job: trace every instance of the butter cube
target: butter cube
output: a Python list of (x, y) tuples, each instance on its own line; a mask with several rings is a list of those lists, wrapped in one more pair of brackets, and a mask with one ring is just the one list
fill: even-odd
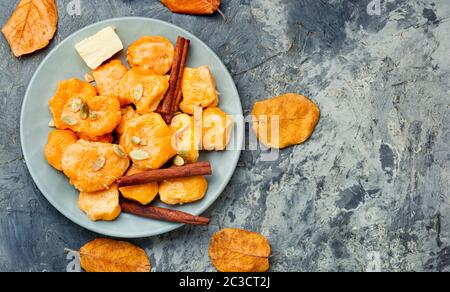
[(95, 69), (101, 65), (105, 61), (109, 59), (114, 55), (123, 49), (123, 45), (120, 39), (116, 33), (113, 27), (106, 27), (94, 35), (76, 44), (75, 47), (77, 51), (81, 57), (91, 69)]

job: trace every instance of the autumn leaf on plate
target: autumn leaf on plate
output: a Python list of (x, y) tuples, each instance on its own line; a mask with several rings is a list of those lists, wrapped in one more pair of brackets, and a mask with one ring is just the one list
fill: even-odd
[(47, 46), (54, 35), (57, 27), (58, 17), (56, 5), (54, 0), (21, 0), (17, 6), (13, 14), (3, 28), (2, 31), (12, 50), (14, 55), (17, 57), (34, 52)]
[(80, 249), (80, 263), (82, 268), (87, 272), (150, 272), (151, 266), (146, 252), (142, 249), (130, 243), (121, 241), (117, 241), (109, 239), (101, 238), (88, 243)]
[(218, 10), (221, 4), (221, 0), (162, 0), (160, 1), (174, 13), (191, 14), (212, 14)]
[(269, 269), (269, 258), (271, 250), (268, 240), (263, 236), (257, 233), (238, 229), (231, 229), (227, 228), (215, 233), (212, 238), (209, 247), (209, 255), (215, 268), (221, 272), (267, 272)]

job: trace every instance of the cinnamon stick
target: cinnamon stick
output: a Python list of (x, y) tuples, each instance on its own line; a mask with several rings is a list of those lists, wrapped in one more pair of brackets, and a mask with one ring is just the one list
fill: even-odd
[(147, 218), (177, 223), (182, 223), (192, 225), (208, 225), (211, 219), (202, 217), (196, 216), (183, 212), (175, 210), (163, 208), (146, 206), (127, 200), (121, 200), (121, 208), (123, 212)]
[(180, 70), (180, 62), (182, 58), (185, 39), (180, 36), (177, 38), (177, 42), (175, 46), (175, 50), (172, 62), (172, 66), (170, 70), (169, 87), (164, 95), (164, 97), (161, 101), (156, 111), (164, 117), (165, 112), (167, 109), (167, 105), (165, 105), (172, 97), (175, 93), (176, 86), (178, 81), (178, 74)]
[(172, 106), (172, 111), (174, 114), (180, 110), (180, 104), (182, 100), (183, 96), (181, 91), (181, 89), (177, 95), (176, 101), (173, 107)]
[(169, 87), (167, 91), (163, 100), (160, 112), (165, 114), (170, 113), (172, 100), (176, 91), (176, 87), (178, 82), (178, 78), (180, 66), (183, 55), (185, 40), (181, 35), (177, 40), (170, 76), (169, 83)]
[(124, 187), (129, 186), (146, 184), (152, 182), (158, 182), (163, 180), (176, 178), (197, 176), (206, 175), (212, 175), (212, 170), (210, 162), (198, 162), (196, 163), (188, 164), (184, 166), (178, 167), (173, 167), (165, 169), (160, 169), (147, 171), (132, 175), (123, 177), (117, 181), (119, 186), (120, 187)]
[(180, 97), (182, 80), (187, 59), (189, 51), (190, 40), (179, 37), (176, 44), (175, 53), (172, 66), (169, 83), (169, 88), (166, 93), (164, 98), (160, 104), (157, 111), (160, 113), (167, 124), (170, 124), (173, 117), (178, 108), (181, 101)]
[(184, 74), (188, 54), (190, 45), (190, 40), (186, 39), (184, 44), (183, 53), (179, 70), (178, 79), (176, 88), (172, 102), (171, 106), (171, 110), (170, 114), (174, 114), (178, 111), (181, 100), (182, 95), (181, 93), (182, 81)]

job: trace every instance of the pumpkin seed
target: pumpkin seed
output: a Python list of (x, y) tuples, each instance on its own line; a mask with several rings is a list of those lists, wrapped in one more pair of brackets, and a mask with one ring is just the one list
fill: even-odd
[(95, 81), (94, 77), (90, 74), (88, 73), (87, 72), (84, 76), (85, 81), (89, 83), (91, 83)]
[(76, 119), (70, 116), (63, 116), (61, 119), (64, 123), (70, 126), (73, 126), (77, 124), (77, 123)]
[(56, 126), (55, 123), (53, 119), (51, 119), (48, 124), (48, 127), (53, 128), (57, 127)]
[(71, 106), (72, 112), (76, 113), (80, 111), (82, 103), (83, 102), (79, 99), (76, 99), (72, 100), (72, 102)]
[(178, 166), (182, 166), (185, 165), (185, 160), (179, 155), (177, 155), (173, 160), (174, 165)]
[(97, 120), (98, 116), (99, 115), (95, 112), (90, 112), (89, 115), (90, 120), (93, 121)]
[(140, 150), (133, 150), (132, 152), (131, 150), (130, 156), (133, 160), (140, 161), (146, 160), (150, 158), (149, 154), (147, 152)]
[(141, 139), (139, 137), (135, 136), (133, 136), (131, 140), (132, 144), (135, 145), (139, 145), (141, 141)]
[(187, 150), (179, 150), (178, 153), (178, 155), (182, 157), (183, 158), (187, 157), (189, 155), (189, 151)]
[(137, 84), (134, 90), (134, 96), (135, 102), (140, 102), (138, 101), (142, 98), (143, 94), (143, 88), (142, 84), (138, 84), (138, 86)]
[(126, 153), (124, 151), (121, 146), (115, 144), (114, 146), (113, 144), (113, 149), (116, 155), (120, 157), (120, 158), (124, 158), (126, 157)]
[(89, 108), (87, 103), (83, 102), (81, 105), (80, 110), (80, 115), (82, 119), (84, 119), (88, 118), (89, 114)]
[(103, 156), (101, 157), (96, 161), (94, 163), (92, 167), (93, 171), (96, 172), (100, 170), (105, 166), (106, 162), (105, 156), (104, 158)]

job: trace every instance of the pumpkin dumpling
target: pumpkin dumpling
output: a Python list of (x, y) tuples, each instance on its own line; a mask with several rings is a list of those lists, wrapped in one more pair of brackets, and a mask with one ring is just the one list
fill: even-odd
[(121, 213), (121, 209), (119, 201), (119, 195), (118, 186), (114, 183), (109, 189), (92, 193), (80, 192), (78, 202), (78, 206), (83, 212), (87, 214), (88, 218), (93, 221), (97, 221), (101, 220), (106, 221), (112, 221), (116, 219)]
[(48, 163), (56, 169), (60, 171), (62, 170), (62, 163), (63, 155), (66, 149), (71, 145), (76, 143), (78, 139), (77, 135), (70, 130), (54, 130), (50, 132), (48, 137), (48, 141), (45, 148), (45, 156)]
[[(141, 185), (122, 187), (119, 189), (123, 197), (141, 203), (142, 205), (146, 205), (150, 203), (154, 200), (158, 193), (158, 182), (154, 182)], [(126, 175), (127, 176), (133, 175), (142, 172), (137, 168), (135, 166), (131, 166)]]
[(167, 125), (159, 114), (155, 113), (150, 113), (135, 118), (127, 122), (124, 132), (120, 139), (120, 144), (133, 161), (134, 164), (138, 169), (143, 170), (157, 169), (161, 167), (174, 156), (176, 155), (176, 151), (172, 146), (171, 140), (172, 136), (172, 131)]
[(191, 203), (200, 200), (205, 196), (208, 186), (207, 179), (203, 176), (194, 176), (196, 177), (179, 178), (167, 180), (160, 182), (159, 187), (159, 193), (161, 201), (167, 204), (172, 205)]
[(83, 140), (79, 140), (78, 142), (68, 147), (64, 153), (62, 161), (62, 167), (63, 171), (73, 185), (79, 190), (83, 192), (95, 192), (107, 189), (127, 171), (130, 163), (129, 159), (119, 145), (115, 145), (107, 143), (94, 142), (90, 142)]
[(92, 71), (92, 75), (96, 83), (97, 89), (100, 95), (106, 95), (118, 97), (122, 107), (129, 104), (125, 100), (121, 100), (119, 96), (119, 83), (122, 78), (127, 74), (128, 68), (124, 66), (120, 60), (114, 59)]
[(233, 118), (229, 116), (218, 107), (212, 107), (204, 110), (203, 113), (202, 132), (203, 136), (202, 140), (203, 148), (204, 150), (213, 151), (221, 151), (225, 150), (230, 140), (232, 131), (234, 126)]
[(175, 50), (173, 45), (167, 38), (160, 36), (144, 36), (129, 46), (127, 53), (127, 60), (131, 67), (138, 67), (143, 70), (157, 74), (162, 75), (166, 74), (171, 68)]
[(180, 109), (185, 113), (192, 115), (194, 114), (194, 108), (199, 107), (204, 108), (217, 106), (219, 102), (218, 91), (217, 93), (215, 82), (210, 70), (207, 66), (196, 68), (185, 68), (185, 69), (182, 81), (182, 90), (183, 98), (180, 104)]
[(201, 137), (200, 131), (195, 136), (195, 131), (194, 118), (186, 114), (180, 114), (175, 116), (172, 120), (171, 124), (171, 128), (173, 132), (172, 144), (177, 151), (177, 154), (183, 158), (185, 163), (193, 163), (197, 161), (199, 157), (199, 145)]
[(61, 129), (70, 129), (72, 123), (66, 120), (65, 122), (62, 120), (63, 116), (63, 112), (66, 107), (71, 107), (78, 112), (81, 105), (81, 100), (97, 96), (97, 92), (96, 88), (89, 83), (80, 80), (75, 78), (70, 79), (59, 82), (59, 84), (56, 92), (49, 102), (49, 106), (52, 114), (54, 123), (56, 128)]
[(155, 112), (159, 104), (164, 97), (165, 94), (168, 89), (169, 85), (168, 77), (154, 74), (148, 74), (137, 68), (134, 68), (129, 71), (119, 83), (119, 91), (120, 99), (124, 101), (124, 103), (129, 104), (134, 103), (136, 106), (136, 112), (140, 114)]
[(113, 132), (121, 120), (121, 115), (120, 104), (117, 98), (112, 96), (88, 96), (83, 98), (83, 97), (71, 99), (63, 106), (61, 114), (62, 123), (66, 124), (68, 128), (82, 135), (90, 137), (98, 137)]

